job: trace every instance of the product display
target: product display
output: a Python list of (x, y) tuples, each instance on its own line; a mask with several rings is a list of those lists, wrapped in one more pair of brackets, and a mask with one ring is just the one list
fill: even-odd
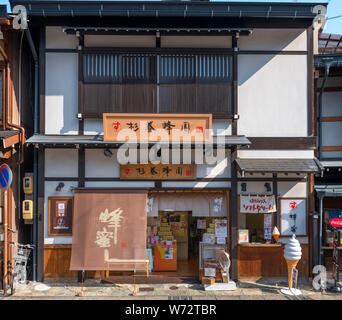
[(290, 290), (292, 287), (292, 268), (295, 268), (301, 258), (302, 254), (302, 250), (299, 242), (296, 238), (294, 234), (289, 240), (285, 246), (284, 251), (284, 257), (287, 263), (288, 271), (288, 283)]

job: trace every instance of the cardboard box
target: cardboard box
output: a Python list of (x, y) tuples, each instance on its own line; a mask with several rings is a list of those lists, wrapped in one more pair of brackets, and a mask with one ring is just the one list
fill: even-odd
[(206, 284), (210, 285), (215, 284), (215, 278), (207, 277), (203, 277), (202, 280), (202, 284)]

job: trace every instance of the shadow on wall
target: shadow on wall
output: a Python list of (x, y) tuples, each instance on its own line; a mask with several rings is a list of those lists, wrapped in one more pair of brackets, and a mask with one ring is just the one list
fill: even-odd
[[(242, 51), (246, 50), (265, 51), (272, 51), (272, 54), (253, 54), (251, 59), (247, 66), (243, 64), (239, 60), (238, 86), (242, 85), (255, 74), (274, 58), (276, 57), (279, 52), (285, 49), (299, 51), (306, 51), (306, 38), (300, 36), (304, 31), (301, 29), (282, 29), (268, 30), (262, 29), (264, 30), (253, 30), (252, 36), (241, 38), (239, 42), (239, 50)], [(250, 56), (250, 54), (239, 54), (244, 57)]]

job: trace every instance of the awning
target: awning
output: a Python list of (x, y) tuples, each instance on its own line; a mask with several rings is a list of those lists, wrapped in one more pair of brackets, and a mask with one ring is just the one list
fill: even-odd
[(341, 167), (342, 169), (342, 161), (320, 161), (321, 165), (325, 168), (330, 167)]
[(169, 28), (161, 27), (143, 27), (139, 26), (133, 27), (94, 27), (90, 26), (86, 27), (73, 27), (67, 26), (62, 28), (65, 33), (70, 34), (76, 34), (77, 31), (83, 34), (92, 34), (96, 35), (101, 34), (112, 34), (121, 35), (130, 34), (149, 35), (153, 35), (157, 33), (157, 32), (161, 35), (201, 35), (205, 34), (226, 36), (239, 34), (239, 36), (248, 36), (252, 33), (252, 29), (248, 28), (238, 28), (216, 27), (197, 28), (191, 27), (167, 27)]
[(316, 158), (312, 159), (245, 159), (237, 158), (236, 161), (239, 171), (243, 177), (245, 172), (252, 173), (319, 173), (324, 169)]
[(20, 142), (20, 131), (18, 130), (2, 130), (4, 131), (0, 131), (0, 139), (2, 144), (1, 147), (5, 149), (10, 147), (15, 144)]
[[(26, 142), (27, 145), (43, 146), (48, 147), (75, 147), (79, 146), (90, 147), (98, 147), (100, 148), (107, 147), (117, 148), (124, 144), (128, 142), (113, 142), (103, 141), (103, 135), (44, 135), (36, 134), (29, 138)], [(236, 146), (249, 145), (252, 143), (244, 136), (213, 136), (213, 142), (214, 146), (221, 145), (225, 145), (225, 147)], [(175, 145), (177, 144), (161, 142), (160, 145)], [(154, 142), (150, 142), (149, 147), (157, 143)], [(192, 147), (194, 147), (196, 143), (192, 143)]]
[(327, 197), (333, 197), (342, 196), (342, 185), (329, 185), (323, 184), (325, 185), (315, 185), (314, 188), (317, 193), (322, 196)]

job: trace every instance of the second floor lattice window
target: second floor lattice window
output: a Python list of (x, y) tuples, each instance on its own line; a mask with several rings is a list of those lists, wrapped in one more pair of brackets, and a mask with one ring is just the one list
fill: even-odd
[(224, 117), (231, 114), (232, 104), (232, 59), (230, 55), (224, 54), (180, 54), (134, 53), (91, 53), (82, 54), (82, 87), (80, 91), (80, 111), (85, 117), (90, 116), (101, 117), (103, 112), (187, 113), (211, 113), (215, 116)]

